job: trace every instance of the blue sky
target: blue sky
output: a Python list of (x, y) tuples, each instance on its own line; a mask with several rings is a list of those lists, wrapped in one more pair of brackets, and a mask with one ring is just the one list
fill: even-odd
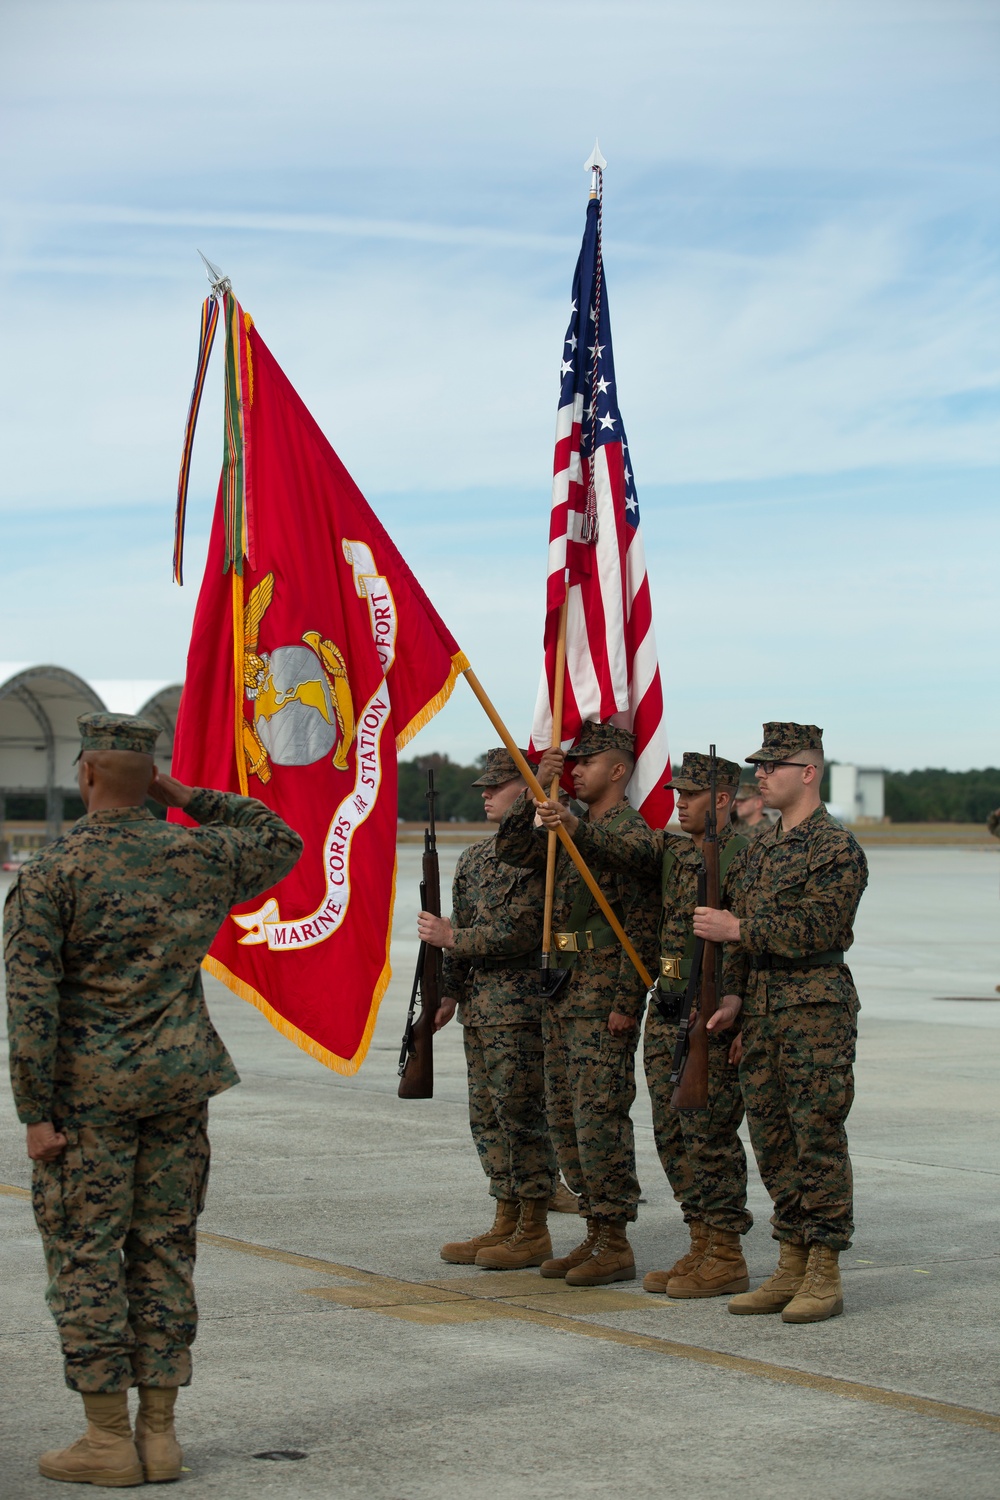
[[(269, 345), (406, 555), (517, 734), (526, 736), (537, 683), (558, 360), (588, 187), (582, 164), (598, 134), (606, 157), (605, 252), (620, 397), (637, 479), (674, 754), (708, 743), (742, 757), (768, 717), (820, 722), (834, 757), (895, 766), (997, 764), (998, 268), (997, 259), (1000, 7), (961, 0), (649, 3), (303, 3), (299, 2), (0, 3), (0, 335), (4, 344), (0, 492), (0, 660), (52, 660), (92, 677), (180, 678), (221, 451), (221, 366), (214, 366), (198, 433), (185, 590), (169, 582), (173, 494), (205, 285), (196, 246), (226, 270)], [(464, 759), (487, 747), (494, 735), (464, 686), (413, 745)]]

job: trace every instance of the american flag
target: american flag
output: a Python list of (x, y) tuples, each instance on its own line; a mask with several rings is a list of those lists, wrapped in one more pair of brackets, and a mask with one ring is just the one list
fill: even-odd
[(617, 398), (608, 306), (601, 256), (601, 204), (599, 183), (589, 202), (583, 242), (575, 273), (571, 316), (564, 345), (555, 450), (544, 643), (545, 663), (532, 727), (531, 748), (539, 752), (552, 743), (552, 708), (559, 615), (568, 588), (565, 688), (561, 742), (567, 750), (586, 721), (613, 721), (635, 733), (636, 766), (628, 790), (629, 798), (653, 827), (664, 826), (672, 811), (673, 795), (662, 788), (670, 773), (663, 704), (636, 490)]

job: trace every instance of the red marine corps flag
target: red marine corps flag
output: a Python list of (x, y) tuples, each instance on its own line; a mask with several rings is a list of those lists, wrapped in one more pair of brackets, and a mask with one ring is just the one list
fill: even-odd
[(574, 277), (572, 310), (561, 362), (548, 566), (544, 667), (532, 729), (531, 748), (539, 753), (553, 742), (553, 708), (559, 721), (554, 738), (568, 749), (586, 721), (613, 721), (634, 733), (636, 765), (629, 787), (630, 799), (654, 828), (664, 826), (673, 807), (673, 794), (662, 789), (670, 774), (664, 710), (636, 490), (618, 402), (601, 244), (602, 158), (597, 148), (587, 166), (594, 171), (584, 237)]
[(302, 836), (306, 848), (294, 871), (264, 896), (232, 912), (213, 945), (205, 966), (305, 1050), (339, 1072), (354, 1073), (364, 1059), (390, 973), (388, 953), (394, 895), (397, 818), (397, 751), (442, 707), (467, 662), (401, 556), (222, 278), (217, 274), (202, 321), (202, 339), (179, 486), (174, 568), (179, 582), (191, 438), (219, 309), (226, 331), (226, 414), (223, 470), (205, 574), (196, 610), (175, 740), (173, 771), (183, 782), (240, 792), (268, 803)]

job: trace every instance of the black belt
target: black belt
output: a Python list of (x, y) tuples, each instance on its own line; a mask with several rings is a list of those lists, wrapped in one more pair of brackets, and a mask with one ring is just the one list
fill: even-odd
[(494, 957), (478, 956), (472, 959), (472, 966), (476, 969), (490, 972), (500, 970), (518, 970), (539, 969), (541, 958), (540, 952), (535, 952), (527, 955), (500, 956)]
[(755, 970), (796, 970), (815, 967), (840, 965), (844, 963), (844, 954), (842, 950), (829, 950), (820, 952), (792, 957), (768, 953), (751, 955), (751, 967)]

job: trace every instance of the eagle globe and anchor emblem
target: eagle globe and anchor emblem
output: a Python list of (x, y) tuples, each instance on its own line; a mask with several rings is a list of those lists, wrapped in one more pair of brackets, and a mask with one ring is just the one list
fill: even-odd
[(305, 766), (332, 754), (332, 765), (339, 770), (347, 770), (347, 759), (355, 735), (355, 717), (344, 658), (338, 647), (315, 630), (303, 633), (301, 644), (284, 645), (267, 652), (257, 652), (261, 622), (274, 594), (274, 575), (269, 573), (253, 588), (244, 608), (244, 690), (253, 707), (253, 723), (243, 720), (243, 744), (249, 771), (265, 783), (271, 778), (271, 766)]

